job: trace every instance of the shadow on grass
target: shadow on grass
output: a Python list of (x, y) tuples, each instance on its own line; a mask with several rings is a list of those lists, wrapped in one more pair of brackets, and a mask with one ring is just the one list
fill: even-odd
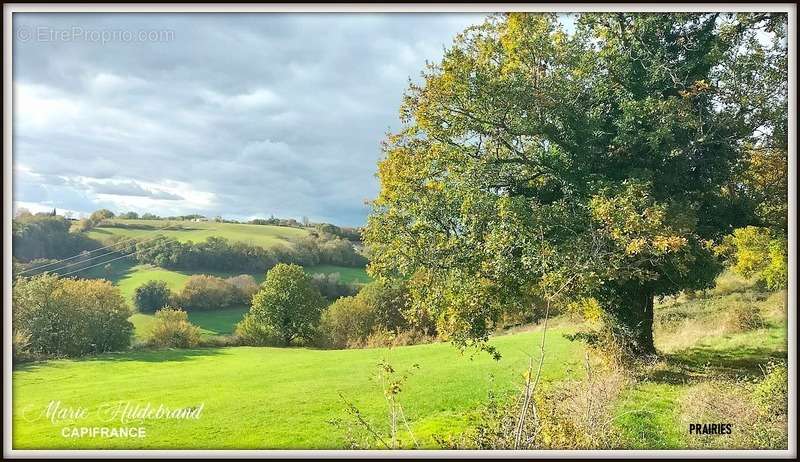
[(17, 364), (13, 366), (13, 371), (32, 371), (76, 363), (108, 362), (112, 363), (125, 362), (133, 362), (156, 363), (189, 361), (199, 357), (217, 356), (223, 354), (218, 347), (207, 347), (206, 348), (178, 349), (131, 350), (122, 352), (106, 353), (100, 355), (60, 360), (48, 360)]
[(95, 278), (108, 280), (115, 284), (125, 277), (135, 272), (136, 271), (132, 269), (139, 264), (132, 258), (123, 258), (108, 264), (111, 269), (107, 271), (103, 266), (94, 267), (81, 271), (77, 271), (73, 276), (81, 278)]
[(760, 375), (764, 366), (771, 361), (778, 361), (787, 359), (787, 353), (776, 349), (754, 346), (739, 346), (728, 348), (724, 348), (704, 346), (691, 347), (663, 357), (668, 368), (653, 371), (647, 376), (651, 380), (658, 383), (683, 384), (714, 376), (737, 377)]

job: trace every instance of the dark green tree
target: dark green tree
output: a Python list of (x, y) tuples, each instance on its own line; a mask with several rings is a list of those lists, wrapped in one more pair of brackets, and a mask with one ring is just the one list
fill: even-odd
[(322, 310), (325, 304), (323, 298), (301, 266), (281, 263), (267, 272), (265, 280), (260, 290), (254, 295), (249, 313), (253, 321), (265, 326), (283, 340), (284, 344), (288, 345), (295, 340), (307, 341), (311, 339), (319, 322)]
[(150, 313), (169, 305), (170, 301), (171, 292), (165, 281), (151, 280), (140, 286), (135, 289), (133, 298), (134, 304), (139, 311), (145, 313)]

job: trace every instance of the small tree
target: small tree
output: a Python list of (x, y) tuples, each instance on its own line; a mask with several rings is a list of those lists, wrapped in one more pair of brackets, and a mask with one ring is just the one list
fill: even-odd
[(151, 332), (149, 340), (153, 345), (164, 347), (179, 348), (188, 348), (196, 346), (200, 341), (200, 332), (199, 328), (191, 323), (186, 312), (178, 308), (165, 307), (155, 313), (156, 322)]
[(140, 312), (153, 312), (168, 305), (170, 300), (171, 293), (165, 281), (151, 280), (136, 288), (134, 294), (134, 304)]
[(254, 295), (250, 312), (253, 320), (273, 329), (287, 346), (294, 340), (307, 340), (311, 338), (319, 321), (324, 302), (320, 293), (313, 285), (310, 278), (300, 266), (291, 264), (278, 264), (268, 272), (260, 290)]
[(107, 209), (101, 209), (94, 212), (90, 215), (90, 220), (96, 225), (105, 219), (109, 219), (114, 218), (115, 214), (111, 211)]
[(92, 228), (92, 220), (84, 218), (77, 221), (72, 224), (70, 228), (70, 232), (77, 233), (90, 231)]

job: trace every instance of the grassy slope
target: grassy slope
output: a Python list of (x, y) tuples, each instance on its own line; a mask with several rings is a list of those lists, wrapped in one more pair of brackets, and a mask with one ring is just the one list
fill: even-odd
[[(139, 237), (152, 236), (158, 233), (170, 236), (181, 241), (202, 241), (211, 236), (221, 237), (267, 247), (288, 244), (291, 239), (305, 235), (307, 231), (296, 228), (272, 226), (206, 222), (172, 222), (141, 220), (114, 220), (129, 225), (142, 225), (157, 228), (167, 227), (171, 222), (174, 228), (180, 226), (184, 228), (179, 230), (154, 231), (150, 229), (132, 229), (107, 227), (93, 229), (88, 236), (102, 241), (112, 235), (121, 235), (129, 237)], [(119, 286), (123, 296), (128, 300), (132, 300), (134, 289), (150, 280), (164, 280), (172, 290), (179, 291), (191, 274), (211, 274), (222, 277), (234, 276), (240, 273), (233, 273), (202, 271), (175, 271), (149, 265), (137, 265), (124, 258), (111, 263), (112, 268), (109, 274), (101, 267), (92, 268), (79, 276), (103, 277), (110, 280)], [(201, 328), (204, 335), (215, 335), (231, 333), (235, 325), (246, 311), (246, 307), (204, 313), (195, 313), (190, 315), (191, 320)], [(371, 280), (363, 268), (350, 268), (327, 265), (306, 268), (310, 274), (320, 274), (339, 273), (342, 281), (350, 283), (366, 283)], [(131, 319), (136, 329), (136, 335), (140, 340), (146, 336), (154, 321), (152, 314), (136, 313)], [(254, 273), (253, 275), (260, 284), (264, 280), (265, 273)]]
[[(508, 390), (518, 382), (540, 334), (529, 332), (496, 338), (494, 342), (504, 356), (499, 362), (492, 361), (487, 354), (463, 355), (449, 344), (434, 344), (397, 348), (392, 350), (380, 349), (328, 351), (300, 349), (252, 348), (247, 347), (126, 353), (83, 360), (58, 360), (18, 367), (13, 373), (14, 417), (13, 446), (18, 448), (337, 448), (346, 444), (341, 432), (326, 422), (331, 419), (345, 416), (341, 394), (356, 405), (375, 425), (382, 426), (385, 418), (384, 398), (374, 378), (376, 364), (385, 357), (401, 372), (418, 363), (420, 368), (411, 374), (401, 396), (406, 414), (417, 438), (426, 446), (432, 445), (434, 433), (458, 433), (468, 424), (464, 413), (485, 401), (490, 385), (496, 391)], [(23, 419), (22, 410), (29, 409), (33, 416), (52, 400), (61, 400), (64, 405), (81, 406), (94, 410), (79, 426), (101, 425), (97, 407), (104, 403), (122, 400), (184, 407), (204, 403), (203, 415), (199, 421), (148, 421), (145, 425), (148, 437), (143, 439), (65, 439), (58, 435), (61, 427), (41, 418), (30, 422)], [(544, 376), (548, 380), (559, 379), (580, 367), (582, 347), (550, 332), (549, 354)]]
[[(108, 227), (95, 228), (86, 234), (90, 237), (102, 241), (110, 236), (117, 235), (129, 237), (147, 237), (162, 234), (183, 242), (190, 241), (198, 242), (203, 241), (212, 236), (223, 237), (228, 239), (266, 247), (288, 243), (290, 239), (304, 236), (308, 232), (303, 229), (288, 227), (227, 223), (178, 221), (174, 222), (142, 220), (115, 220), (128, 225), (139, 225), (157, 228), (174, 228), (155, 231), (151, 229), (132, 229)], [(183, 229), (173, 229), (180, 227)]]
[[(633, 449), (671, 449), (690, 448), (695, 443), (680, 420), (681, 400), (691, 399), (689, 387), (710, 378), (726, 377), (730, 380), (761, 377), (763, 367), (771, 361), (786, 361), (788, 338), (784, 292), (761, 294), (746, 291), (741, 293), (711, 294), (711, 297), (694, 300), (675, 300), (657, 307), (655, 312), (682, 319), (677, 323), (656, 323), (656, 343), (664, 358), (653, 367), (643, 369), (638, 384), (625, 392), (619, 402), (617, 425)], [(732, 332), (725, 329), (725, 319), (731, 306), (737, 303), (747, 303), (750, 308), (759, 311), (767, 322), (764, 328), (745, 332)]]
[[(344, 415), (339, 393), (353, 401), (375, 424), (381, 424), (384, 409), (380, 390), (373, 380), (376, 363), (388, 353), (385, 349), (332, 351), (262, 348), (219, 348), (182, 351), (132, 352), (82, 360), (50, 361), (17, 367), (14, 372), (14, 447), (241, 448), (323, 448), (344, 446), (343, 432), (325, 422)], [(663, 356), (656, 364), (636, 370), (637, 381), (622, 393), (615, 406), (615, 423), (630, 448), (687, 448), (694, 444), (681, 420), (681, 403), (692, 398), (692, 386), (718, 376), (735, 380), (760, 377), (762, 366), (773, 360), (786, 360), (787, 342), (785, 293), (762, 294), (749, 287), (734, 291), (718, 291), (701, 298), (668, 300), (657, 305), (656, 343)], [(497, 337), (493, 340), (505, 357), (497, 364), (481, 353), (471, 360), (446, 343), (392, 349), (390, 360), (401, 372), (416, 362), (422, 367), (413, 374), (400, 396), (414, 432), (424, 446), (433, 446), (433, 434), (458, 433), (471, 425), (473, 412), (485, 400), (490, 381), (498, 393), (518, 385), (530, 352), (535, 355), (538, 331)], [(123, 400), (180, 406), (205, 402), (204, 418), (197, 422), (149, 422), (146, 440), (67, 440), (57, 435), (58, 427), (42, 421), (24, 422), (20, 413), (24, 409), (40, 410), (51, 400), (61, 400), (67, 405), (95, 408), (106, 401)], [(558, 334), (574, 328), (562, 321), (548, 335), (546, 378), (555, 380), (582, 373), (583, 348)], [(754, 331), (738, 332), (724, 328), (731, 306), (741, 303), (763, 314), (767, 325)], [(222, 333), (234, 321), (194, 318), (207, 334)]]

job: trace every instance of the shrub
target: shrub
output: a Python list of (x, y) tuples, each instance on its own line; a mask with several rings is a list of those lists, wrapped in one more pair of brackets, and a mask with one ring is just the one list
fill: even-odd
[(36, 355), (53, 356), (76, 356), (124, 349), (130, 345), (133, 326), (128, 320), (131, 312), (118, 288), (104, 280), (62, 279), (54, 275), (47, 274), (28, 278), (19, 278), (15, 281), (13, 289), (12, 321), (14, 330), (28, 332), (31, 353)]
[(95, 225), (98, 224), (104, 220), (108, 220), (109, 219), (114, 218), (115, 214), (111, 211), (107, 209), (99, 209), (91, 214), (89, 218)]
[(218, 277), (206, 275), (193, 275), (188, 279), (180, 292), (176, 297), (176, 304), (189, 311), (203, 311), (230, 308), (241, 304), (242, 296), (240, 291), (233, 285)]
[(255, 279), (252, 275), (243, 274), (237, 276), (226, 278), (225, 282), (235, 288), (238, 292), (238, 298), (237, 305), (249, 305), (254, 294), (259, 290), (259, 286)]
[(419, 330), (414, 328), (408, 330), (396, 331), (391, 331), (381, 326), (377, 326), (360, 346), (367, 348), (388, 347), (414, 345), (424, 343), (430, 343), (435, 341), (436, 337), (425, 333)]
[(769, 262), (762, 272), (762, 276), (768, 288), (772, 290), (785, 289), (788, 287), (788, 271), (787, 242), (785, 238), (783, 239), (774, 239), (770, 242), (768, 253)]
[(327, 300), (335, 300), (341, 297), (350, 296), (355, 294), (359, 291), (354, 285), (345, 283), (340, 280), (340, 273), (332, 273), (328, 274), (313, 274), (311, 280), (314, 285)]
[(320, 346), (335, 348), (343, 348), (363, 346), (376, 327), (376, 313), (372, 306), (366, 303), (360, 298), (351, 296), (338, 299), (323, 312), (320, 323), (320, 329), (322, 336), (320, 342)]
[(488, 402), (478, 417), (478, 424), (474, 430), (468, 432), (459, 440), (445, 442), (450, 446), (462, 448), (487, 449), (607, 449), (619, 448), (622, 444), (620, 433), (614, 426), (614, 405), (621, 393), (630, 382), (629, 378), (618, 372), (607, 371), (600, 374), (589, 373), (583, 380), (561, 382), (547, 387), (540, 385), (535, 389), (525, 387), (514, 399), (500, 399), (491, 393)]
[(435, 335), (434, 322), (425, 316), (413, 316), (413, 322), (409, 322), (405, 316), (408, 309), (408, 290), (403, 280), (383, 280), (372, 282), (366, 285), (354, 296), (339, 298), (323, 312), (318, 339), (319, 346), (343, 348), (404, 345), (418, 343), (431, 340)]
[(15, 363), (24, 362), (31, 359), (30, 344), (30, 334), (23, 329), (12, 331), (12, 362)]
[(745, 381), (736, 381), (720, 378), (713, 379), (690, 387), (680, 405), (681, 419), (684, 424), (714, 422), (730, 422), (734, 424), (732, 433), (725, 435), (697, 435), (688, 441), (689, 448), (720, 449), (786, 449), (788, 444), (788, 396), (786, 368), (780, 366), (770, 365), (762, 381), (754, 385)]
[(84, 218), (77, 221), (73, 222), (70, 228), (70, 232), (75, 233), (87, 232), (91, 230), (93, 226), (92, 220)]
[(307, 341), (313, 338), (317, 328), (324, 303), (322, 296), (311, 282), (310, 278), (299, 265), (278, 264), (268, 272), (260, 290), (253, 297), (250, 313), (254, 322), (263, 324), (264, 328), (272, 330), (282, 339), (283, 343), (287, 345), (296, 340)]
[(746, 277), (754, 276), (768, 288), (774, 290), (787, 288), (788, 278), (787, 240), (785, 235), (780, 235), (770, 229), (751, 226), (736, 229), (731, 235), (727, 236), (720, 247), (719, 252), (731, 258), (733, 263), (733, 269), (739, 274)]
[(156, 320), (148, 340), (150, 344), (161, 347), (178, 348), (189, 348), (197, 346), (200, 341), (200, 331), (198, 327), (192, 324), (188, 319), (187, 313), (179, 308), (165, 307), (156, 312), (155, 316)]
[(168, 305), (171, 297), (171, 292), (165, 281), (151, 280), (140, 286), (135, 289), (133, 299), (135, 307), (142, 313), (153, 312)]
[(763, 380), (759, 382), (755, 389), (753, 394), (754, 400), (762, 414), (774, 417), (786, 417), (788, 414), (788, 370), (786, 364), (779, 364), (771, 363), (765, 368)]
[(276, 331), (267, 325), (248, 313), (243, 318), (236, 326), (235, 331), (235, 335), (238, 339), (240, 344), (252, 346), (276, 346), (282, 344), (283, 340), (278, 335)]
[(590, 349), (607, 363), (618, 368), (624, 368), (645, 358), (638, 354), (637, 337), (633, 331), (625, 325), (616, 321), (613, 316), (602, 312), (594, 323), (594, 327), (589, 330), (580, 331), (574, 334), (564, 334), (567, 339), (585, 342)]
[(765, 321), (757, 307), (750, 303), (735, 301), (730, 303), (725, 319), (725, 327), (728, 332), (741, 332), (755, 330), (765, 327)]
[[(357, 295), (359, 299), (372, 308), (375, 314), (375, 321), (377, 325), (387, 330), (397, 332), (411, 328), (410, 324), (404, 316), (409, 304), (408, 290), (403, 280), (387, 280), (374, 281), (364, 286)], [(421, 318), (416, 318), (415, 326), (424, 331), (434, 331), (433, 323)]]

